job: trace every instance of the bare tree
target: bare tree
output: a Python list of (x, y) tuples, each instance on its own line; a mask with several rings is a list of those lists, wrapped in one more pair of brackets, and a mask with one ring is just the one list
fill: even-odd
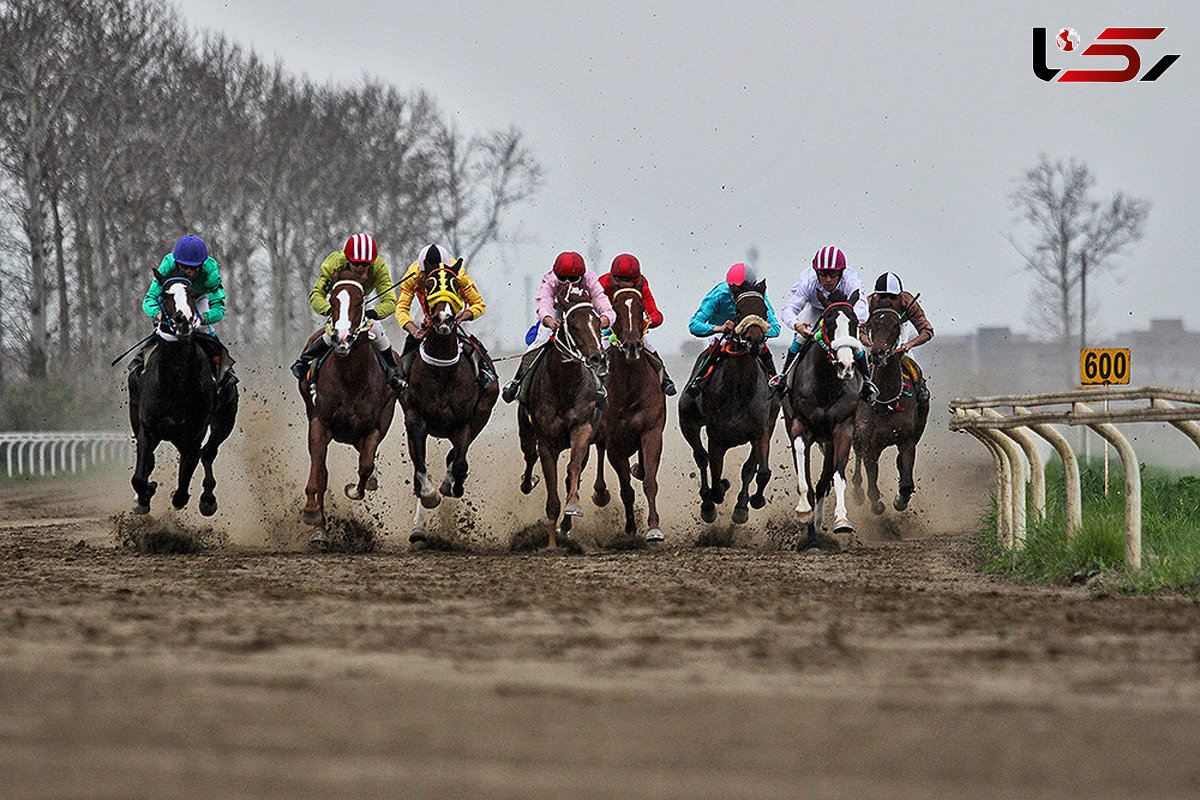
[(1061, 341), (1065, 351), (1070, 351), (1081, 325), (1085, 323), (1079, 296), (1085, 276), (1116, 268), (1114, 257), (1128, 244), (1140, 238), (1150, 204), (1120, 191), (1105, 201), (1094, 196), (1095, 178), (1085, 163), (1072, 159), (1051, 161), (1043, 153), (1035, 166), (1025, 172), (1009, 196), (1012, 208), (1018, 213), (1018, 228), (1007, 237), (1023, 260), (1025, 268), (1038, 279), (1031, 298), (1035, 311), (1051, 336)]

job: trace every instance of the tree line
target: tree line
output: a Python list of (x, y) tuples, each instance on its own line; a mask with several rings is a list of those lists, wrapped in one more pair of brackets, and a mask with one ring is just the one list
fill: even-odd
[[(425, 241), (442, 241), (469, 261), (499, 236), (505, 211), (537, 192), (542, 172), (515, 126), (467, 136), (446, 119), (431, 96), (370, 78), (354, 86), (314, 83), (220, 35), (191, 33), (173, 8), (158, 0), (0, 0), (0, 343), (0, 386), (14, 368), (33, 379), (100, 372), (109, 358), (148, 331), (140, 302), (154, 266), (184, 232), (203, 236), (218, 259), (229, 296), (229, 314), (219, 328), (224, 338), (289, 354), (313, 326), (306, 299), (318, 262), (353, 232), (371, 232), (389, 254), (414, 254)], [(395, 279), (407, 264), (391, 263)]]

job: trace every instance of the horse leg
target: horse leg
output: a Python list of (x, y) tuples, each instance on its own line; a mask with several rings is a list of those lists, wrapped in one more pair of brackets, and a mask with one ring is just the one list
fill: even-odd
[(712, 484), (711, 493), (712, 501), (716, 504), (723, 503), (726, 493), (730, 487), (729, 481), (722, 477), (724, 459), (727, 449), (711, 448), (710, 440), (709, 463)]
[[(593, 497), (593, 503), (599, 507), (605, 507), (611, 500), (611, 495), (606, 486), (605, 478), (604, 474), (606, 447), (604, 442), (599, 441), (595, 444), (597, 451), (597, 476), (594, 484)], [(617, 461), (613, 460), (614, 470), (617, 466)]]
[(657, 474), (662, 452), (662, 429), (655, 429), (643, 434), (641, 449), (641, 459), (638, 465), (642, 467), (642, 488), (647, 501), (648, 513), (647, 519), (648, 529), (646, 536), (648, 542), (662, 541), (664, 537), (660, 527), (660, 522), (656, 504), (656, 499), (658, 487)]
[(537, 483), (537, 476), (533, 474), (533, 468), (539, 457), (537, 439), (530, 423), (525, 420), (525, 415), (519, 411), (518, 418), (519, 437), (525, 464), (525, 469), (520, 485), (520, 489), (523, 494), (529, 494)]
[[(790, 444), (793, 457), (794, 468), (797, 476), (798, 502), (795, 511), (799, 524), (811, 525), (813, 514), (811, 480), (810, 453), (810, 444), (804, 436), (803, 426), (797, 421), (793, 421), (789, 431)], [(801, 458), (803, 458), (803, 468), (801, 468)]]
[(358, 484), (345, 484), (344, 492), (348, 499), (359, 500), (363, 499), (368, 484), (374, 473), (376, 453), (382, 438), (382, 432), (377, 428), (365, 437), (358, 447), (359, 457), (358, 471), (359, 479)]
[(630, 535), (635, 534), (637, 527), (634, 512), (634, 500), (635, 494), (632, 484), (630, 458), (613, 458), (612, 465), (617, 475), (620, 487), (620, 495), (625, 513), (625, 534)]
[(154, 468), (155, 460), (154, 452), (159, 442), (141, 429), (137, 438), (137, 449), (135, 469), (131, 482), (133, 488), (137, 496), (137, 503), (134, 508), (134, 513), (145, 514), (149, 512), (151, 499), (157, 489), (157, 483), (149, 480)]
[(305, 490), (307, 501), (301, 517), (303, 522), (315, 526), (310, 541), (310, 546), (323, 547), (328, 544), (329, 539), (325, 531), (324, 498), (327, 486), (328, 476), (326, 461), (328, 447), (333, 435), (317, 417), (310, 419), (309, 431), (310, 473)]
[(898, 444), (897, 467), (899, 474), (899, 493), (892, 504), (897, 511), (902, 511), (907, 508), (909, 500), (915, 489), (913, 473), (915, 463), (916, 441), (909, 439)]
[(701, 517), (704, 522), (711, 523), (715, 520), (716, 515), (708, 479), (708, 455), (700, 436), (700, 425), (681, 418), (681, 430), (685, 439), (692, 448), (693, 457), (698, 469), (700, 480)]
[(238, 405), (238, 398), (235, 385), (233, 397), (214, 411), (214, 419), (210, 427), (208, 438), (201, 451), (200, 455), (205, 474), (199, 508), (202, 515), (209, 516), (214, 515), (218, 507), (214, 491), (217, 482), (213, 472), (213, 465), (220, 446), (230, 435), (235, 424)]
[(832, 449), (832, 481), (835, 498), (834, 525), (834, 533), (841, 533), (853, 532), (854, 528), (849, 521), (845, 498), (846, 483), (845, 476), (846, 467), (851, 449), (852, 433), (844, 423), (835, 433)]
[(583, 516), (583, 511), (579, 501), (579, 491), (582, 470), (586, 464), (591, 445), (593, 430), (591, 424), (583, 424), (572, 431), (570, 457), (567, 470), (566, 490), (566, 505), (563, 512), (565, 516)]
[(196, 441), (179, 448), (179, 466), (177, 487), (171, 498), (173, 507), (178, 510), (184, 508), (190, 498), (189, 490), (191, 481), (200, 459), (200, 441)]
[(464, 485), (469, 469), (467, 454), (472, 438), (472, 428), (468, 425), (463, 425), (451, 439), (452, 447), (447, 456), (447, 474), (443, 482), (442, 492), (456, 498), (461, 498), (464, 493)]
[(879, 458), (881, 454), (879, 448), (874, 444), (867, 449), (863, 457), (867, 474), (867, 496), (870, 502), (872, 512), (877, 515), (882, 514), (885, 509), (884, 505), (880, 500), (881, 493), (878, 487)]
[(766, 505), (765, 490), (771, 476), (770, 461), (770, 442), (771, 432), (769, 428), (753, 447), (757, 451), (756, 492), (750, 498), (750, 506), (755, 509), (761, 509)]
[(853, 497), (856, 502), (860, 504), (864, 502), (865, 496), (862, 484), (863, 460), (862, 445), (856, 438), (853, 444), (854, 466), (852, 477), (853, 493)]
[(750, 485), (758, 468), (756, 447), (752, 447), (741, 469), (741, 485), (732, 514), (732, 521), (736, 524), (743, 524), (748, 520), (749, 490)]
[(813, 502), (815, 527), (822, 530), (825, 528), (826, 502), (832, 485), (834, 472), (833, 443), (821, 443), (822, 463), (821, 474), (815, 486)]
[(561, 507), (561, 503), (557, 491), (557, 453), (552, 452), (548, 443), (538, 442), (538, 452), (541, 463), (546, 489), (546, 502), (545, 509), (547, 518), (551, 524), (548, 545), (551, 549), (557, 547), (556, 528)]

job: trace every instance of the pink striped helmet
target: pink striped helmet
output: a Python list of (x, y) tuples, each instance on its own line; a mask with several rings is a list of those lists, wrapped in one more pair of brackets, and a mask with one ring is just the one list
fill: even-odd
[(375, 241), (370, 235), (359, 233), (351, 236), (347, 239), (344, 249), (344, 254), (349, 261), (362, 263), (371, 263), (377, 258), (377, 249)]
[(815, 271), (844, 271), (847, 265), (846, 258), (843, 252), (835, 246), (830, 245), (820, 248), (813, 257), (812, 266)]

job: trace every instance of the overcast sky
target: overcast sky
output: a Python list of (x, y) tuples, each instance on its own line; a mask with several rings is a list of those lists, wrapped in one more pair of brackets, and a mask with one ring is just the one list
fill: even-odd
[[(465, 133), (517, 125), (547, 172), (544, 190), (508, 221), (520, 240), (484, 252), (469, 268), (514, 339), (523, 331), (523, 275), (541, 276), (561, 249), (589, 253), (596, 234), (605, 270), (614, 254), (636, 253), (668, 317), (662, 343), (678, 342), (701, 296), (754, 246), (776, 307), (821, 244), (838, 244), (869, 283), (883, 269), (898, 272), (941, 332), (968, 332), (979, 324), (1028, 328), (1028, 279), (1004, 234), (1013, 228), (1007, 198), (1016, 178), (1042, 154), (1086, 160), (1097, 176), (1102, 196), (1120, 189), (1153, 202), (1144, 238), (1123, 253), (1117, 274), (1088, 283), (1101, 303), (1096, 326), (1109, 334), (1145, 326), (1151, 317), (1183, 316), (1190, 328), (1200, 328), (1200, 90), (1200, 2), (972, 3), (823, 3), (801, 11), (795, 3), (664, 0), (652, 3), (476, 2), (472, 3), (273, 0), (183, 0), (178, 7), (194, 28), (217, 30), (317, 80), (354, 82), (373, 75), (406, 89), (426, 88)], [(1107, 26), (1168, 27), (1157, 41), (1140, 44), (1144, 70), (1167, 52), (1183, 56), (1154, 83), (1054, 84), (1033, 77), (1030, 29), (1074, 27), (1086, 47)], [(1122, 61), (1062, 54), (1050, 43), (1050, 67), (1120, 68)], [(390, 264), (408, 264), (416, 255), (393, 253), (380, 242)]]

